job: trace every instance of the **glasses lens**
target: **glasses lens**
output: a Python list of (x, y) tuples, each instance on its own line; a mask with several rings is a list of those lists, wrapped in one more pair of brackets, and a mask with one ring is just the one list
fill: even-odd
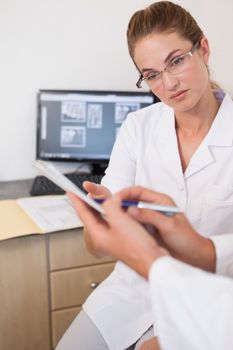
[(183, 55), (178, 57), (171, 62), (167, 67), (166, 71), (173, 74), (179, 74), (189, 69), (190, 63), (190, 59), (192, 55), (189, 51), (188, 53), (187, 53)]

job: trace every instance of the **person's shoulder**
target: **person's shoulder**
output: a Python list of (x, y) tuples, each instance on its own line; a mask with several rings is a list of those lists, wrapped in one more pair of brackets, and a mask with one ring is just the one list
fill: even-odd
[(134, 122), (139, 123), (143, 123), (145, 122), (148, 123), (150, 119), (151, 120), (154, 122), (158, 121), (162, 115), (166, 110), (169, 107), (162, 102), (157, 102), (148, 106), (133, 112), (129, 114), (127, 118), (132, 119)]
[(134, 133), (140, 135), (149, 135), (151, 131), (155, 131), (158, 126), (160, 121), (164, 119), (163, 116), (168, 113), (169, 109), (167, 105), (162, 102), (158, 102), (133, 112), (129, 113), (121, 128), (121, 132)]
[(147, 115), (152, 113), (156, 114), (155, 113), (159, 115), (159, 114), (163, 112), (164, 108), (168, 107), (162, 102), (157, 102), (150, 105), (140, 109), (139, 110), (135, 112), (135, 114), (140, 115)]

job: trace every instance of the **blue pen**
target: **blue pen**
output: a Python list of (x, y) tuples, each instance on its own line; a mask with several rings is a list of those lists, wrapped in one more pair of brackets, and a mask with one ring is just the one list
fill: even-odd
[[(131, 206), (135, 206), (138, 208), (155, 210), (156, 211), (163, 213), (163, 214), (168, 216), (172, 216), (178, 213), (182, 213), (181, 212), (178, 207), (173, 206), (161, 205), (153, 203), (149, 203), (141, 201), (135, 201), (123, 200), (122, 202), (122, 206), (123, 208), (127, 208)], [(104, 199), (95, 199), (96, 202), (100, 204), (104, 202)]]

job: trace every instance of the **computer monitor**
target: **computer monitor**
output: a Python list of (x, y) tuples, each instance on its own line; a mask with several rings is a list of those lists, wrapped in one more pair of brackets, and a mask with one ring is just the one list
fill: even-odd
[(56, 161), (68, 161), (85, 162), (93, 164), (108, 163), (113, 145), (121, 125), (128, 113), (145, 107), (155, 102), (155, 97), (149, 92), (97, 91), (39, 90), (38, 95), (37, 141), (37, 159)]

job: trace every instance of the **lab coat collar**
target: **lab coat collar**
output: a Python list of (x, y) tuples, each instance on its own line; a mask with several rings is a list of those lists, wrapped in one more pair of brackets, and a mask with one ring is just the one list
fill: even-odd
[(191, 176), (205, 168), (216, 161), (214, 156), (211, 151), (211, 147), (223, 147), (233, 147), (233, 103), (231, 98), (227, 93), (224, 98), (214, 121), (208, 133), (194, 154), (184, 174), (183, 173), (180, 158), (175, 127), (175, 121), (174, 112), (172, 108), (164, 106), (164, 110), (158, 125), (156, 132), (156, 137), (160, 143), (161, 154), (164, 160), (168, 165), (173, 167), (174, 173), (181, 181), (181, 176), (187, 178)]
[(233, 146), (233, 104), (232, 100), (230, 96), (226, 94), (224, 98), (214, 121), (208, 133), (196, 151), (191, 159), (189, 164), (185, 172), (185, 178), (187, 178), (202, 170), (216, 161), (214, 154), (213, 149), (217, 147), (222, 149), (222, 153), (226, 149), (224, 148)]
[(222, 102), (215, 119), (206, 137), (203, 141), (206, 145), (213, 146), (232, 146), (233, 144), (233, 102), (231, 98), (228, 94), (226, 94)]

